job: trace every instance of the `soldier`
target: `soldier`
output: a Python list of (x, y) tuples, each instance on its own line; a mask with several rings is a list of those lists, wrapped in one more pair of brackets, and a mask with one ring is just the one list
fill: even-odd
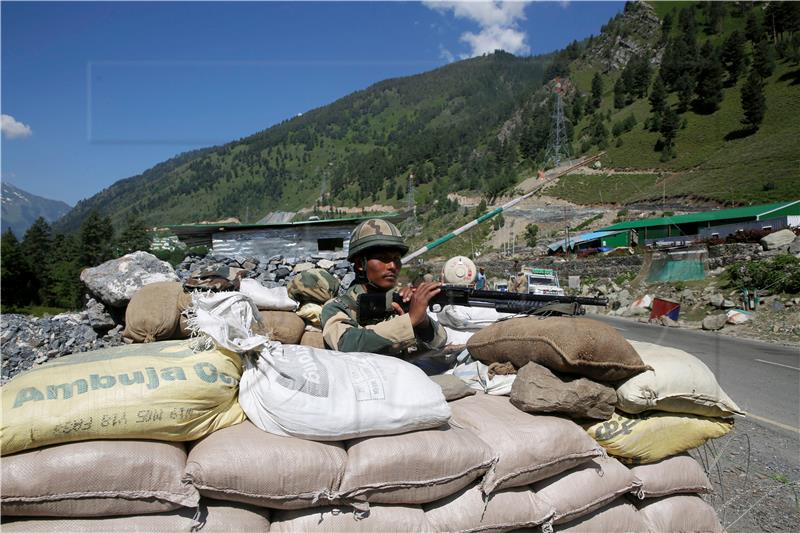
[(356, 351), (378, 353), (404, 357), (409, 348), (427, 349), (444, 347), (447, 337), (444, 328), (428, 316), (427, 311), (429, 300), (440, 292), (441, 282), (424, 282), (415, 288), (406, 287), (398, 292), (404, 302), (409, 304), (409, 312), (405, 312), (399, 304), (392, 303), (394, 314), (367, 324), (359, 321), (357, 300), (359, 295), (365, 292), (385, 293), (394, 291), (401, 266), (401, 256), (409, 250), (398, 229), (391, 223), (378, 219), (371, 219), (357, 225), (350, 238), (348, 258), (354, 265), (356, 280), (345, 294), (328, 302), (322, 309), (321, 318), (325, 343), (331, 349), (350, 352)]
[(528, 293), (528, 283), (527, 276), (520, 266), (518, 261), (514, 261), (514, 272), (509, 279), (508, 291), (518, 293)]

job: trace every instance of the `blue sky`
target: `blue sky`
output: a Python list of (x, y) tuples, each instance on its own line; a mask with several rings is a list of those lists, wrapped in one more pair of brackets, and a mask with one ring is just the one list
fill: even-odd
[(181, 152), (236, 140), (385, 79), (419, 73), (498, 48), (520, 55), (547, 53), (594, 33), (624, 6), (624, 2), (239, 2), (128, 2), (1, 2), (2, 19), (2, 179), (32, 193), (73, 204), (96, 193), (120, 179), (133, 176)]

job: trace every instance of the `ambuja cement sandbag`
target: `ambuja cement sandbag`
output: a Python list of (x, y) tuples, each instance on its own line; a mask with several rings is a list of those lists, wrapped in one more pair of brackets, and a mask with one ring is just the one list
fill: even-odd
[(432, 533), (433, 531), (422, 509), (417, 506), (405, 506), (371, 505), (368, 511), (362, 512), (349, 507), (327, 507), (297, 511), (277, 511), (272, 513), (271, 533), (317, 532), (322, 533), (356, 533), (411, 532)]
[(189, 533), (199, 531), (203, 533), (217, 533), (266, 532), (270, 530), (269, 514), (267, 510), (238, 504), (202, 499), (199, 509), (188, 509), (149, 515), (86, 519), (71, 519), (59, 518), (23, 520), (2, 524), (3, 531), (12, 532), (47, 532), (58, 533), (84, 531), (107, 532), (133, 532), (140, 533), (163, 532), (182, 532)]
[(273, 344), (256, 355), (247, 353), (240, 387), (239, 402), (250, 420), (261, 429), (277, 435), (288, 435), (315, 440), (342, 440), (368, 436), (394, 434), (441, 426), (450, 419), (450, 410), (439, 386), (433, 382), (418, 368), (398, 358), (368, 353), (348, 353), (317, 349), (305, 346)]
[(700, 446), (709, 439), (721, 437), (728, 433), (733, 427), (734, 423), (732, 419), (711, 418), (670, 413), (654, 412), (632, 415), (616, 411), (610, 420), (589, 426), (586, 431), (609, 453), (627, 464), (645, 464), (652, 463)]
[(623, 383), (617, 388), (618, 408), (623, 411), (634, 414), (650, 410), (654, 410), (714, 417), (721, 417), (744, 413), (719, 385), (712, 371), (698, 358), (682, 350), (645, 342), (630, 341), (643, 361), (653, 369), (634, 376)]
[(2, 515), (7, 516), (41, 516), (84, 517), (147, 514), (173, 510), (182, 507), (198, 507), (199, 495), (195, 487), (181, 482), (186, 462), (186, 453), (182, 443), (135, 440), (96, 440), (56, 445), (4, 457), (0, 465), (2, 472)]
[(539, 480), (548, 478), (588, 461), (602, 453), (600, 448), (581, 427), (569, 420), (559, 417), (532, 415), (521, 411), (510, 404), (507, 397), (491, 396), (479, 393), (450, 403), (454, 422), (476, 433), (493, 450), (499, 461), (492, 467), (481, 482), (481, 487), (487, 495), (501, 489), (526, 485)]
[(252, 300), (259, 310), (286, 311), (295, 311), (298, 307), (298, 302), (290, 298), (286, 287), (278, 287), (270, 288), (264, 287), (258, 280), (245, 278), (240, 281), (239, 291)]
[(553, 510), (538, 499), (528, 487), (522, 487), (502, 490), (486, 498), (476, 484), (449, 497), (424, 506), (426, 518), (436, 532), (482, 532), (493, 531), (500, 532), (535, 527), (549, 521), (553, 514)]
[(611, 532), (644, 533), (649, 532), (645, 519), (635, 506), (622, 496), (611, 503), (586, 515), (580, 517), (558, 526), (556, 530), (560, 533), (606, 533)]
[(687, 454), (680, 454), (651, 464), (635, 466), (631, 468), (632, 473), (642, 482), (641, 486), (636, 493), (640, 499), (665, 496), (676, 494), (698, 494), (711, 492), (713, 488), (711, 483), (702, 467), (697, 461)]
[(144, 438), (154, 440), (179, 441), (195, 440), (213, 431), (241, 422), (245, 417), (237, 401), (241, 361), (237, 354), (215, 350), (193, 353), (188, 341), (164, 341), (159, 343), (134, 344), (66, 356), (16, 376), (2, 388), (2, 454), (9, 454), (46, 445), (92, 439), (129, 439)]
[(478, 332), (469, 339), (467, 347), (473, 357), (487, 364), (511, 362), (517, 369), (532, 361), (542, 365), (553, 371), (576, 374), (599, 381), (614, 381), (628, 378), (648, 369), (634, 349), (613, 327), (592, 319), (567, 317), (525, 317), (506, 320), (487, 327)]
[(537, 498), (555, 510), (554, 524), (567, 523), (602, 507), (620, 496), (638, 488), (640, 483), (629, 469), (612, 457), (598, 457), (574, 469), (535, 483), (531, 486)]
[(649, 531), (660, 532), (694, 531), (720, 533), (724, 531), (719, 521), (717, 514), (714, 509), (699, 496), (691, 495), (674, 495), (661, 498), (646, 499), (637, 505), (648, 526)]
[(185, 473), (185, 480), (197, 488), (203, 496), (224, 500), (248, 503), (260, 506), (282, 509), (298, 509), (325, 505), (334, 498), (342, 478), (347, 460), (347, 454), (342, 443), (326, 443), (288, 437), (277, 436), (258, 429), (249, 420), (240, 424), (215, 432), (194, 445), (189, 453)]
[(392, 504), (419, 504), (431, 502), (450, 495), (465, 487), (482, 476), (496, 460), (492, 450), (471, 431), (456, 427), (445, 426), (438, 428), (395, 435), (375, 437), (354, 440), (346, 442), (348, 459), (339, 492), (343, 499)]
[(180, 326), (181, 312), (191, 305), (191, 295), (185, 293), (182, 284), (178, 282), (156, 282), (142, 287), (135, 292), (127, 306), (125, 313), (125, 328), (122, 335), (136, 342), (150, 342), (175, 338), (186, 338)]

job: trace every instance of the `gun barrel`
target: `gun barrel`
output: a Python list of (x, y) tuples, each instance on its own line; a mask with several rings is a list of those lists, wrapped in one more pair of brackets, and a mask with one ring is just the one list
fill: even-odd
[(468, 305), (480, 302), (490, 303), (511, 302), (533, 302), (547, 303), (551, 302), (566, 303), (577, 303), (581, 305), (604, 306), (608, 304), (607, 298), (549, 295), (541, 295), (500, 291), (479, 290), (455, 286), (444, 286), (441, 293), (436, 297), (437, 303), (446, 303), (458, 305)]

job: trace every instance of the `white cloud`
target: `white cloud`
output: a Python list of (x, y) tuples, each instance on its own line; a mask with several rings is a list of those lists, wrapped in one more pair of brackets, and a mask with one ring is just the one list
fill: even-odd
[(440, 58), (444, 59), (447, 63), (452, 63), (455, 59), (454, 55), (446, 48), (440, 44), (439, 49), (440, 54)]
[(32, 136), (32, 131), (30, 126), (17, 121), (13, 116), (2, 114), (0, 117), (1, 121), (0, 124), (0, 128), (4, 137), (8, 139), (22, 138)]
[(468, 44), (472, 50), (467, 54), (463, 54), (462, 58), (478, 56), (499, 49), (515, 54), (526, 54), (531, 51), (527, 43), (527, 35), (519, 29), (518, 22), (526, 19), (524, 11), (529, 1), (437, 1), (429, 0), (422, 3), (431, 9), (442, 12), (452, 12), (455, 17), (470, 20), (478, 24), (481, 30), (477, 33), (466, 32), (461, 35), (460, 40)]

